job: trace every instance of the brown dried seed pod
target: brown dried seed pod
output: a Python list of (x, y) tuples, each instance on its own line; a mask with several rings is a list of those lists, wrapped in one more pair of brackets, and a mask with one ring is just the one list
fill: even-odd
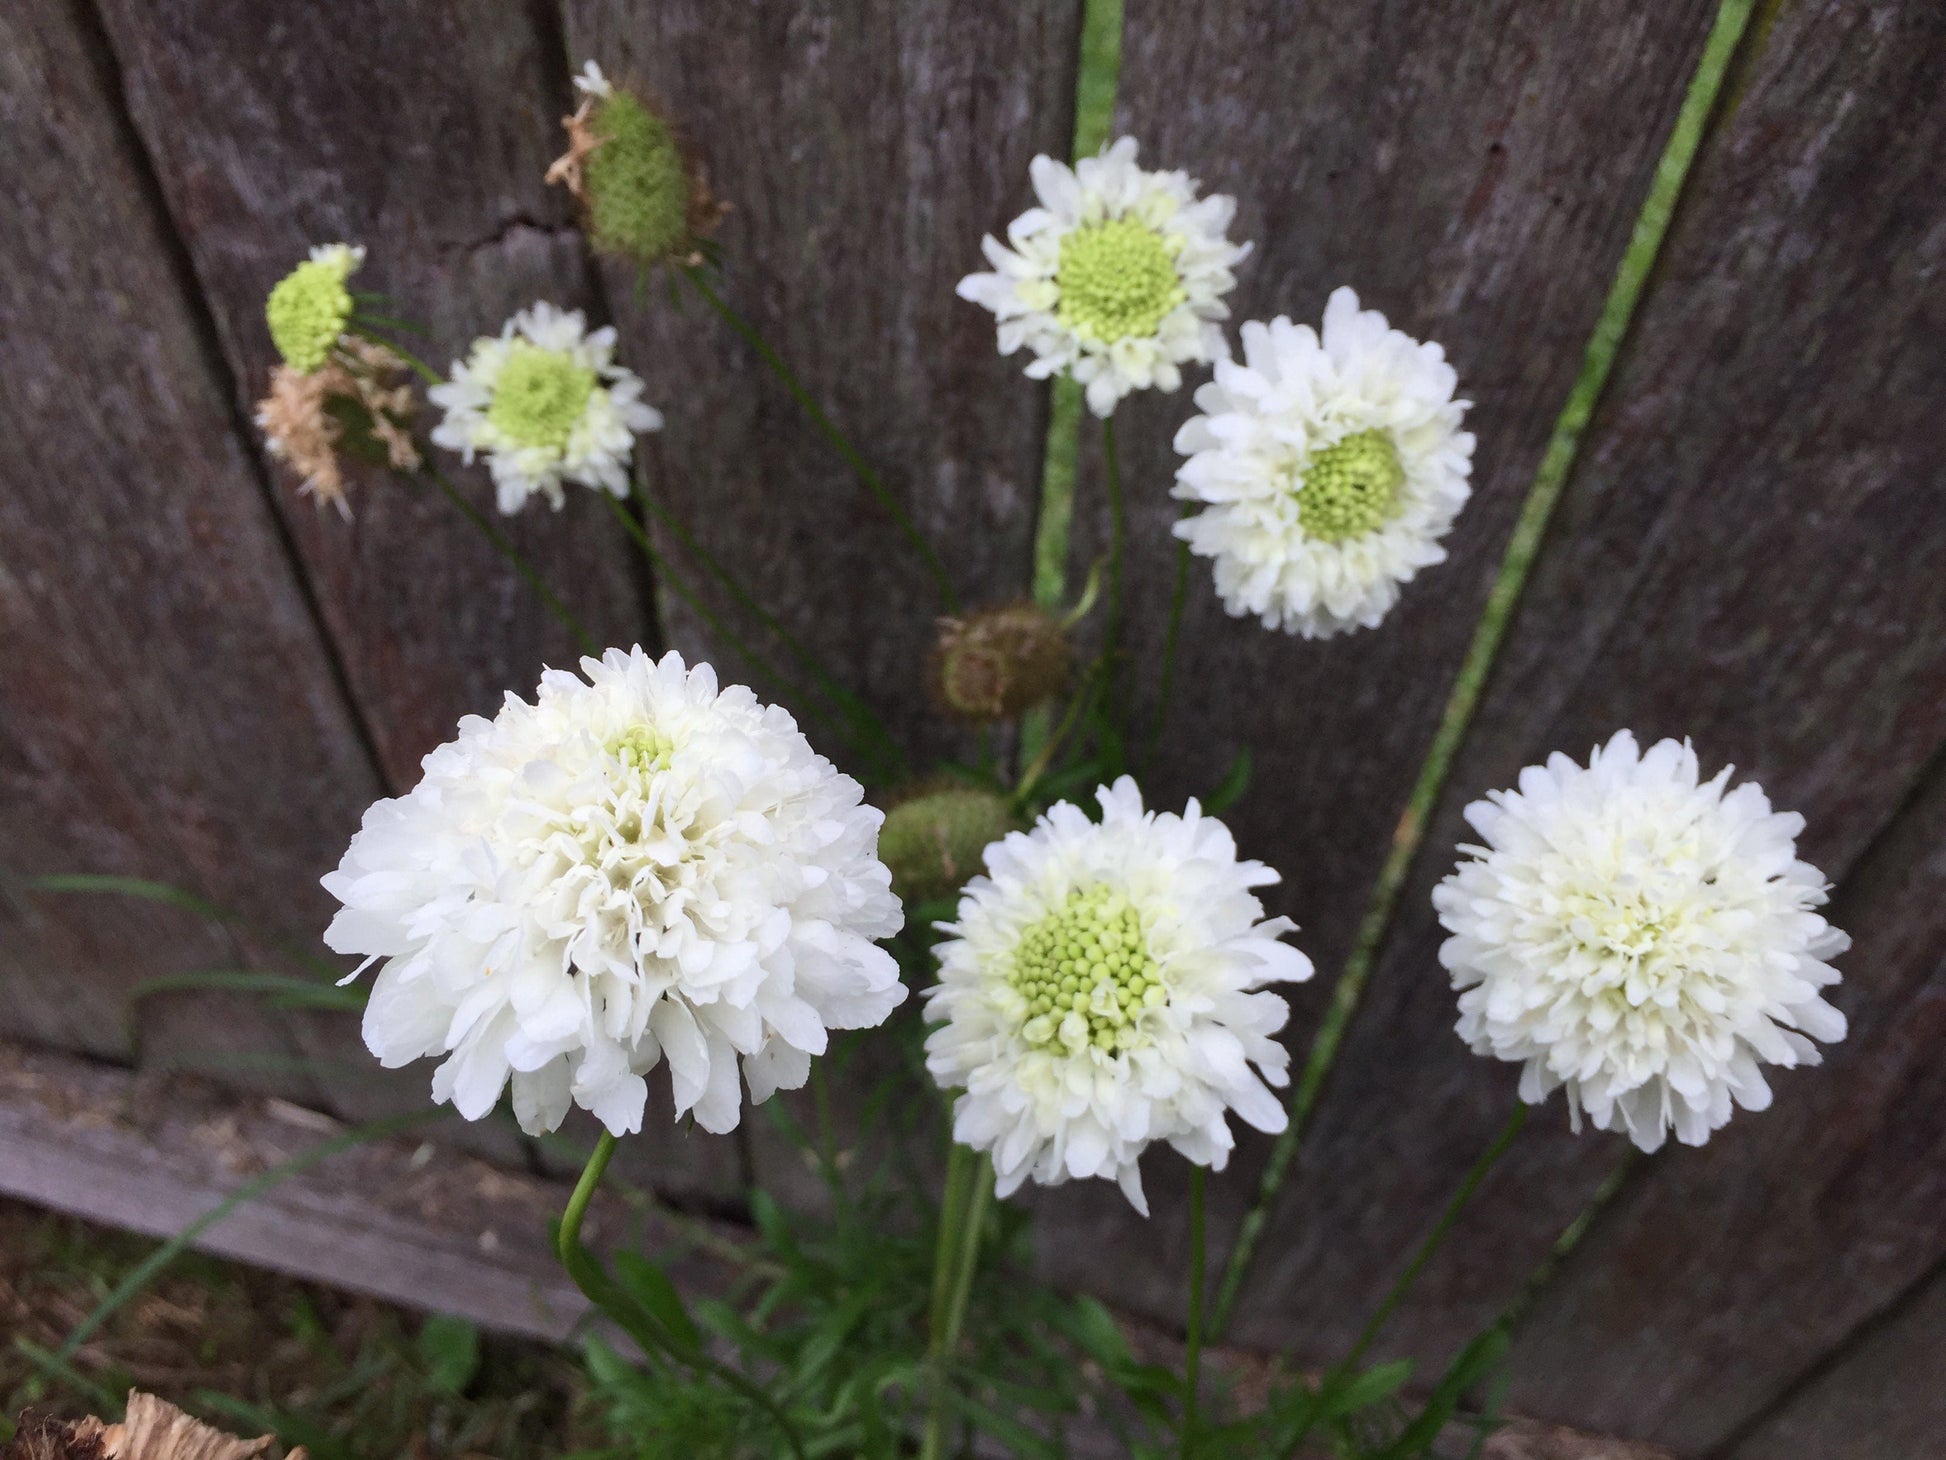
[(974, 722), (1014, 719), (1057, 693), (1068, 679), (1073, 651), (1059, 622), (1045, 608), (1023, 601), (981, 611), (964, 618), (942, 618), (929, 665), (930, 688), (941, 709)]

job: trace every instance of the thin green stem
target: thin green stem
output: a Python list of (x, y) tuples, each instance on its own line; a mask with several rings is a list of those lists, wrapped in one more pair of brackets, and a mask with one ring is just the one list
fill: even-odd
[(940, 1211), (940, 1229), (932, 1284), (928, 1357), (928, 1412), (921, 1447), (921, 1460), (939, 1460), (944, 1453), (949, 1363), (958, 1343), (977, 1259), (981, 1227), (993, 1184), (985, 1159), (956, 1142), (951, 1145)]
[(598, 657), (604, 648), (548, 585), (541, 575), (506, 535), (495, 526), (489, 517), (466, 499), (442, 472), (428, 465), (422, 469), (457, 510), (484, 535), (490, 543), (536, 593), (554, 616), (568, 629), (583, 654)]
[(1213, 1331), (1220, 1333), (1228, 1320), (1255, 1250), (1357, 1005), (1430, 819), (1472, 720), (1546, 530), (1575, 463), (1583, 435), (1602, 394), (1680, 199), (1731, 59), (1750, 20), (1753, 0), (1720, 0), (1715, 20), (1576, 377), (1523, 504), (1483, 611), (1373, 890), (1357, 935), (1290, 1101), (1290, 1119), (1276, 1143), (1230, 1253), (1214, 1313)]
[(1466, 1173), (1432, 1230), (1426, 1236), (1369, 1319), (1338, 1368), (1345, 1373), (1353, 1372), (1409, 1290), (1417, 1277), (1448, 1236), (1482, 1182), (1514, 1142), (1527, 1121), (1532, 1108), (1523, 1101), (1517, 1101), (1507, 1121)]
[(904, 754), (868, 703), (839, 683), (814, 652), (744, 587), (736, 575), (700, 542), (685, 524), (649, 491), (638, 470), (632, 480), (634, 496), (644, 512), (673, 534), (686, 552), (731, 595), (734, 600), (772, 633), (808, 672), (836, 710), (850, 718), (884, 763), (885, 774), (896, 781), (904, 771)]
[(1116, 709), (1117, 687), (1120, 680), (1121, 638), (1123, 618), (1123, 577), (1127, 535), (1127, 517), (1112, 416), (1103, 418), (1103, 443), (1111, 527), (1104, 643), (1108, 661), (1107, 692), (1111, 714)]
[(390, 351), (429, 385), (438, 385), (444, 383), (444, 377), (420, 358), (393, 340), (363, 325), (355, 332)]
[(796, 1427), (774, 1398), (738, 1370), (699, 1350), (687, 1351), (675, 1349), (661, 1325), (617, 1288), (579, 1237), (588, 1207), (614, 1152), (617, 1139), (604, 1128), (565, 1207), (557, 1232), (557, 1253), (566, 1270), (590, 1303), (617, 1323), (651, 1356), (658, 1353), (722, 1380), (761, 1410), (784, 1438), (795, 1460), (806, 1460), (806, 1453)]
[(811, 716), (840, 731), (848, 731), (851, 727), (834, 723), (804, 686), (783, 674), (728, 625), (675, 570), (642, 525), (621, 500), (604, 491), (602, 495), (632, 541), (656, 570), (658, 583), (666, 586), (700, 617), (712, 634), (740, 656), (755, 673), (769, 682), (773, 688), (788, 695)]
[(1186, 1341), (1184, 1405), (1181, 1445), (1182, 1460), (1189, 1460), (1195, 1448), (1200, 1394), (1200, 1375), (1204, 1333), (1204, 1309), (1206, 1268), (1205, 1221), (1206, 1168), (1192, 1164), (1190, 1180), (1190, 1262), (1188, 1324)]
[(1631, 1143), (1579, 1212), (1562, 1230), (1548, 1252), (1529, 1274), (1520, 1291), (1502, 1312), (1495, 1324), (1511, 1333), (1523, 1320), (1560, 1265), (1580, 1243), (1600, 1213), (1614, 1200), (1644, 1155)]
[[(1141, 763), (1143, 775), (1147, 773), (1159, 748), (1168, 720), (1174, 685), (1176, 662), (1185, 603), (1191, 555), (1187, 540), (1178, 540), (1170, 610), (1167, 623), (1154, 723)], [(1190, 507), (1185, 504), (1180, 517), (1189, 515)]]
[(1060, 747), (1079, 722), (1092, 697), (1094, 682), (1104, 665), (1103, 658), (1097, 658), (1084, 673), (1071, 698), (1069, 705), (1059, 726), (1043, 740), (1032, 761), (1022, 774), (1013, 795), (1013, 802), (1017, 809), (1024, 809), (1035, 786), (1048, 769)]
[(819, 406), (779, 354), (752, 325), (710, 285), (699, 267), (687, 267), (680, 271), (694, 289), (751, 346), (821, 432), (840, 453), (865, 488), (877, 499), (915, 548), (935, 582), (941, 598), (949, 612), (957, 613), (961, 605), (943, 563), (919, 528), (877, 474)]

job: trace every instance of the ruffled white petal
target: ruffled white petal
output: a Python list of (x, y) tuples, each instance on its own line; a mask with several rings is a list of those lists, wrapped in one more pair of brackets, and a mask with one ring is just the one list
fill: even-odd
[[(986, 850), (986, 874), (969, 882), (938, 952), (941, 980), (927, 992), (927, 1067), (944, 1089), (955, 1090), (954, 1139), (992, 1155), (998, 1193), (1008, 1196), (1029, 1179), (1047, 1185), (1090, 1176), (1116, 1180), (1135, 1208), (1146, 1213), (1138, 1162), (1150, 1142), (1167, 1141), (1192, 1160), (1221, 1169), (1233, 1145), (1226, 1118), (1231, 1110), (1262, 1131), (1281, 1130), (1285, 1110), (1264, 1083), (1285, 1084), (1288, 1055), (1272, 1038), (1289, 1016), (1284, 1000), (1262, 986), (1310, 978), (1310, 960), (1278, 939), (1294, 926), (1282, 918), (1267, 920), (1253, 890), (1279, 879), (1260, 863), (1237, 860), (1229, 830), (1191, 803), (1182, 816), (1146, 811), (1134, 780), (1126, 777), (1096, 793), (1103, 813), (1098, 825), (1072, 804), (1058, 803), (1028, 832), (1011, 834)], [(1071, 1011), (1062, 1022), (1077, 1027), (1067, 1046), (1027, 1038), (1027, 1010), (1009, 978), (1023, 933), (1079, 893), (1099, 886), (1121, 895), (1139, 914), (1149, 955), (1160, 964), (1167, 998), (1136, 1015), (1136, 1037), (1111, 1052), (1087, 1040), (1085, 1020)]]
[[(1242, 360), (1219, 360), (1213, 380), (1195, 394), (1200, 414), (1180, 428), (1174, 446), (1188, 458), (1178, 470), (1173, 496), (1203, 507), (1173, 529), (1197, 555), (1213, 559), (1216, 590), (1232, 616), (1257, 616), (1265, 627), (1318, 638), (1379, 625), (1418, 570), (1445, 561), (1442, 540), (1468, 499), (1473, 437), (1459, 428), (1469, 403), (1453, 399), (1458, 380), (1438, 345), (1421, 343), (1390, 327), (1381, 313), (1361, 309), (1354, 291), (1340, 287), (1329, 296), (1321, 334), (1284, 318), (1242, 325)], [(1377, 429), (1387, 433), (1404, 474), (1394, 517), (1368, 534), (1333, 542), (1309, 536), (1301, 523), (1300, 494), (1307, 460), (1351, 436)]]
[[(1024, 373), (1038, 380), (1065, 372), (1084, 387), (1090, 410), (1107, 418), (1121, 398), (1138, 389), (1177, 390), (1183, 364), (1214, 362), (1226, 349), (1218, 323), (1229, 316), (1223, 298), (1235, 285), (1234, 267), (1249, 253), (1250, 244), (1231, 244), (1226, 233), (1235, 211), (1234, 200), (1220, 195), (1198, 199), (1197, 182), (1182, 171), (1148, 172), (1136, 165), (1137, 142), (1125, 137), (1071, 167), (1044, 155), (1033, 158), (1029, 173), (1040, 205), (1013, 220), (1004, 245), (988, 235), (981, 245), (992, 270), (962, 278), (955, 293), (995, 314), (1001, 355), (1027, 347), (1034, 356)], [(1077, 332), (1059, 319), (1061, 239), (1078, 228), (1124, 218), (1143, 222), (1167, 238), (1174, 251), (1177, 279), (1184, 297), (1149, 334), (1103, 342)]]
[(1521, 1097), (1534, 1104), (1564, 1086), (1576, 1129), (1583, 1111), (1598, 1128), (1625, 1132), (1645, 1152), (1659, 1147), (1671, 1129), (1684, 1144), (1700, 1144), (1729, 1119), (1733, 1105), (1763, 1110), (1772, 1097), (1759, 1065), (1815, 1064), (1821, 1056), (1811, 1041), (1844, 1037), (1845, 1018), (1818, 993), (1839, 977), (1824, 961), (1849, 943), (1816, 912), (1828, 893), (1822, 876), (1794, 854), (1801, 817), (1773, 812), (1761, 788), (1749, 783), (1726, 792), (1729, 769), (1704, 783), (1689, 745), (1666, 739), (1642, 752), (1626, 730), (1593, 752), (1586, 768), (1559, 753), (1521, 773), (1517, 790), (1497, 792), (1467, 808), (1466, 818), (1483, 841), (1434, 891), (1434, 904), (1449, 935), (1439, 954), (1460, 994), (1458, 1031), (1477, 1053), (1522, 1063)]
[[(583, 675), (548, 671), (532, 704), (511, 694), (496, 719), (466, 718), (456, 739), (429, 754), (421, 783), (405, 796), (375, 804), (326, 887), (344, 904), (325, 937), (331, 948), (383, 960), (363, 1024), (368, 1047), (389, 1067), (443, 1054), (433, 1092), (473, 1119), (490, 1111), (511, 1079), (515, 1113), (527, 1131), (555, 1129), (572, 1103), (589, 1110), (617, 1135), (642, 1128), (649, 1071), (667, 1057), (677, 1118), (690, 1112), (706, 1130), (727, 1131), (740, 1121), (740, 1067), (755, 1101), (802, 1084), (830, 1029), (878, 1024), (906, 996), (894, 960), (873, 941), (896, 933), (903, 918), (875, 849), (881, 813), (861, 804), (861, 788), (812, 751), (788, 714), (672, 654), (653, 661), (639, 649), (582, 661)], [(627, 749), (648, 731), (657, 754)]]
[[(636, 434), (660, 430), (664, 417), (640, 399), (644, 383), (632, 372), (614, 362), (615, 332), (611, 326), (587, 333), (583, 314), (539, 302), (509, 319), (499, 336), (476, 340), (466, 361), (454, 361), (450, 379), (427, 392), (430, 400), (446, 412), (430, 435), (435, 444), (457, 452), (467, 464), (484, 455), (495, 484), (498, 510), (509, 516), (519, 511), (533, 495), (543, 496), (556, 511), (565, 504), (564, 484), (575, 483), (625, 499), (629, 494), (629, 468)], [(497, 383), (518, 339), (567, 356), (577, 365), (594, 372), (597, 381), (564, 447), (527, 445), (505, 434), (489, 417)]]

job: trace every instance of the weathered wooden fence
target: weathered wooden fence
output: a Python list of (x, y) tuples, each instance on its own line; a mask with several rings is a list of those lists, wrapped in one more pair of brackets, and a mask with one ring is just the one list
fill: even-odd
[[(250, 939), (147, 904), (25, 893), (28, 875), (80, 869), (163, 877), (307, 940), (329, 916), (318, 882), (372, 798), (411, 783), (423, 752), (573, 649), (543, 608), (445, 506), (391, 485), (359, 494), (355, 521), (319, 514), (266, 468), (247, 411), (270, 363), (261, 299), (312, 240), (366, 242), (368, 280), (431, 322), (435, 361), (537, 296), (613, 319), (669, 426), (648, 444), (655, 487), (917, 743), (942, 744), (917, 678), (931, 598), (894, 528), (734, 335), (593, 264), (544, 172), (580, 58), (644, 80), (680, 111), (728, 200), (726, 287), (884, 472), (974, 600), (1025, 592), (1048, 420), (1046, 395), (993, 353), (990, 321), (951, 296), (978, 243), (1025, 204), (1029, 157), (1068, 150), (1081, 19), (1079, 0), (464, 3), (460, 0), (16, 0), (0, 18), (0, 664), (0, 1029), (121, 1061), (221, 1064), (349, 1113), (420, 1098), (419, 1075), (380, 1081), (341, 1023), (188, 994), (126, 1007), (136, 979), (251, 957)], [(1578, 753), (1617, 726), (1690, 737), (1808, 817), (1805, 854), (1836, 881), (1851, 1034), (1820, 1071), (1781, 1078), (1774, 1110), (1643, 1165), (1537, 1301), (1513, 1355), (1514, 1406), (1735, 1460), (1940, 1454), (1946, 1423), (1946, 285), (1946, 14), (1934, 0), (1786, 0), (1761, 5), (1736, 54), (1670, 233), (1579, 453), (1239, 1313), (1238, 1337), (1319, 1358), (1346, 1340), (1512, 1098), (1513, 1073), (1460, 1047), (1429, 905), (1470, 799), (1556, 747)], [(1207, 789), (1242, 744), (1258, 759), (1253, 794), (1232, 818), (1246, 849), (1286, 872), (1279, 898), (1326, 974), (1345, 959), (1716, 13), (1713, 3), (1130, 2), (1116, 128), (1241, 200), (1239, 317), (1311, 316), (1340, 281), (1452, 354), (1475, 407), (1476, 495), (1436, 568), (1381, 631), (1316, 646), (1228, 620), (1193, 574), (1188, 665), (1161, 780), (1173, 795)], [(1498, 1172), (1387, 1338), (1437, 1361), (1504, 1303), (1619, 1155), (1615, 1137), (1567, 1135), (1558, 1102)], [(585, 498), (511, 528), (603, 638), (708, 649), (700, 624), (647, 581)], [(1166, 1190), (1146, 1225), (1111, 1194), (1068, 1187), (1041, 1200), (1050, 1264), (1141, 1309), (1172, 1312), (1185, 1227)], [(1184, 397), (1132, 399), (1119, 417), (1135, 503), (1135, 651), (1159, 644), (1171, 567), (1168, 437), (1188, 407)], [(638, 1167), (675, 1196), (731, 1195), (735, 1146), (662, 1134), (638, 1147)], [(1085, 563), (1104, 532), (1085, 435), (1073, 555)], [(1248, 1142), (1211, 1226), (1227, 1242), (1265, 1155)], [(1301, 999), (1293, 1039), (1315, 1027), (1328, 978)]]

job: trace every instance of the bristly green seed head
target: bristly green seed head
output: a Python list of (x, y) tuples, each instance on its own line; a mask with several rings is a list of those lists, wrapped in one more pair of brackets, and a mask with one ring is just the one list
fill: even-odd
[(902, 902), (911, 903), (949, 896), (980, 870), (985, 849), (1022, 825), (1006, 799), (993, 792), (970, 786), (950, 786), (905, 800), (889, 811), (879, 836), (878, 856), (892, 874), (892, 889)]
[(596, 371), (579, 364), (566, 352), (546, 349), (527, 340), (516, 339), (495, 383), (493, 397), (486, 413), (486, 420), (520, 446), (565, 450), (597, 384)]
[(272, 340), (287, 365), (299, 372), (308, 375), (321, 367), (346, 329), (352, 310), (352, 300), (346, 284), (355, 262), (348, 250), (340, 256), (303, 262), (273, 288), (267, 300), (265, 314)]
[(658, 726), (646, 723), (633, 726), (611, 743), (610, 751), (622, 764), (644, 772), (660, 771), (669, 769), (676, 747), (673, 739)]
[(1078, 1055), (1091, 1045), (1111, 1055), (1143, 1043), (1138, 1015), (1167, 1001), (1159, 962), (1152, 955), (1138, 910), (1120, 893), (1098, 885), (1072, 892), (1064, 905), (1025, 930), (1007, 979), (1028, 1005), (1021, 1036), (1033, 1048)]
[(679, 140), (670, 124), (633, 96), (617, 88), (596, 107), (589, 121), (598, 141), (584, 164), (589, 233), (596, 247), (646, 266), (693, 253), (690, 174)]
[(1299, 523), (1309, 537), (1335, 545), (1377, 530), (1399, 514), (1399, 490), (1406, 478), (1393, 438), (1380, 428), (1354, 434), (1309, 457), (1297, 487)]
[(1059, 290), (1058, 319), (1082, 338), (1106, 345), (1125, 338), (1154, 335), (1164, 317), (1187, 298), (1175, 266), (1175, 247), (1153, 228), (1131, 218), (1118, 218), (1076, 228), (1061, 240), (1056, 284)]

